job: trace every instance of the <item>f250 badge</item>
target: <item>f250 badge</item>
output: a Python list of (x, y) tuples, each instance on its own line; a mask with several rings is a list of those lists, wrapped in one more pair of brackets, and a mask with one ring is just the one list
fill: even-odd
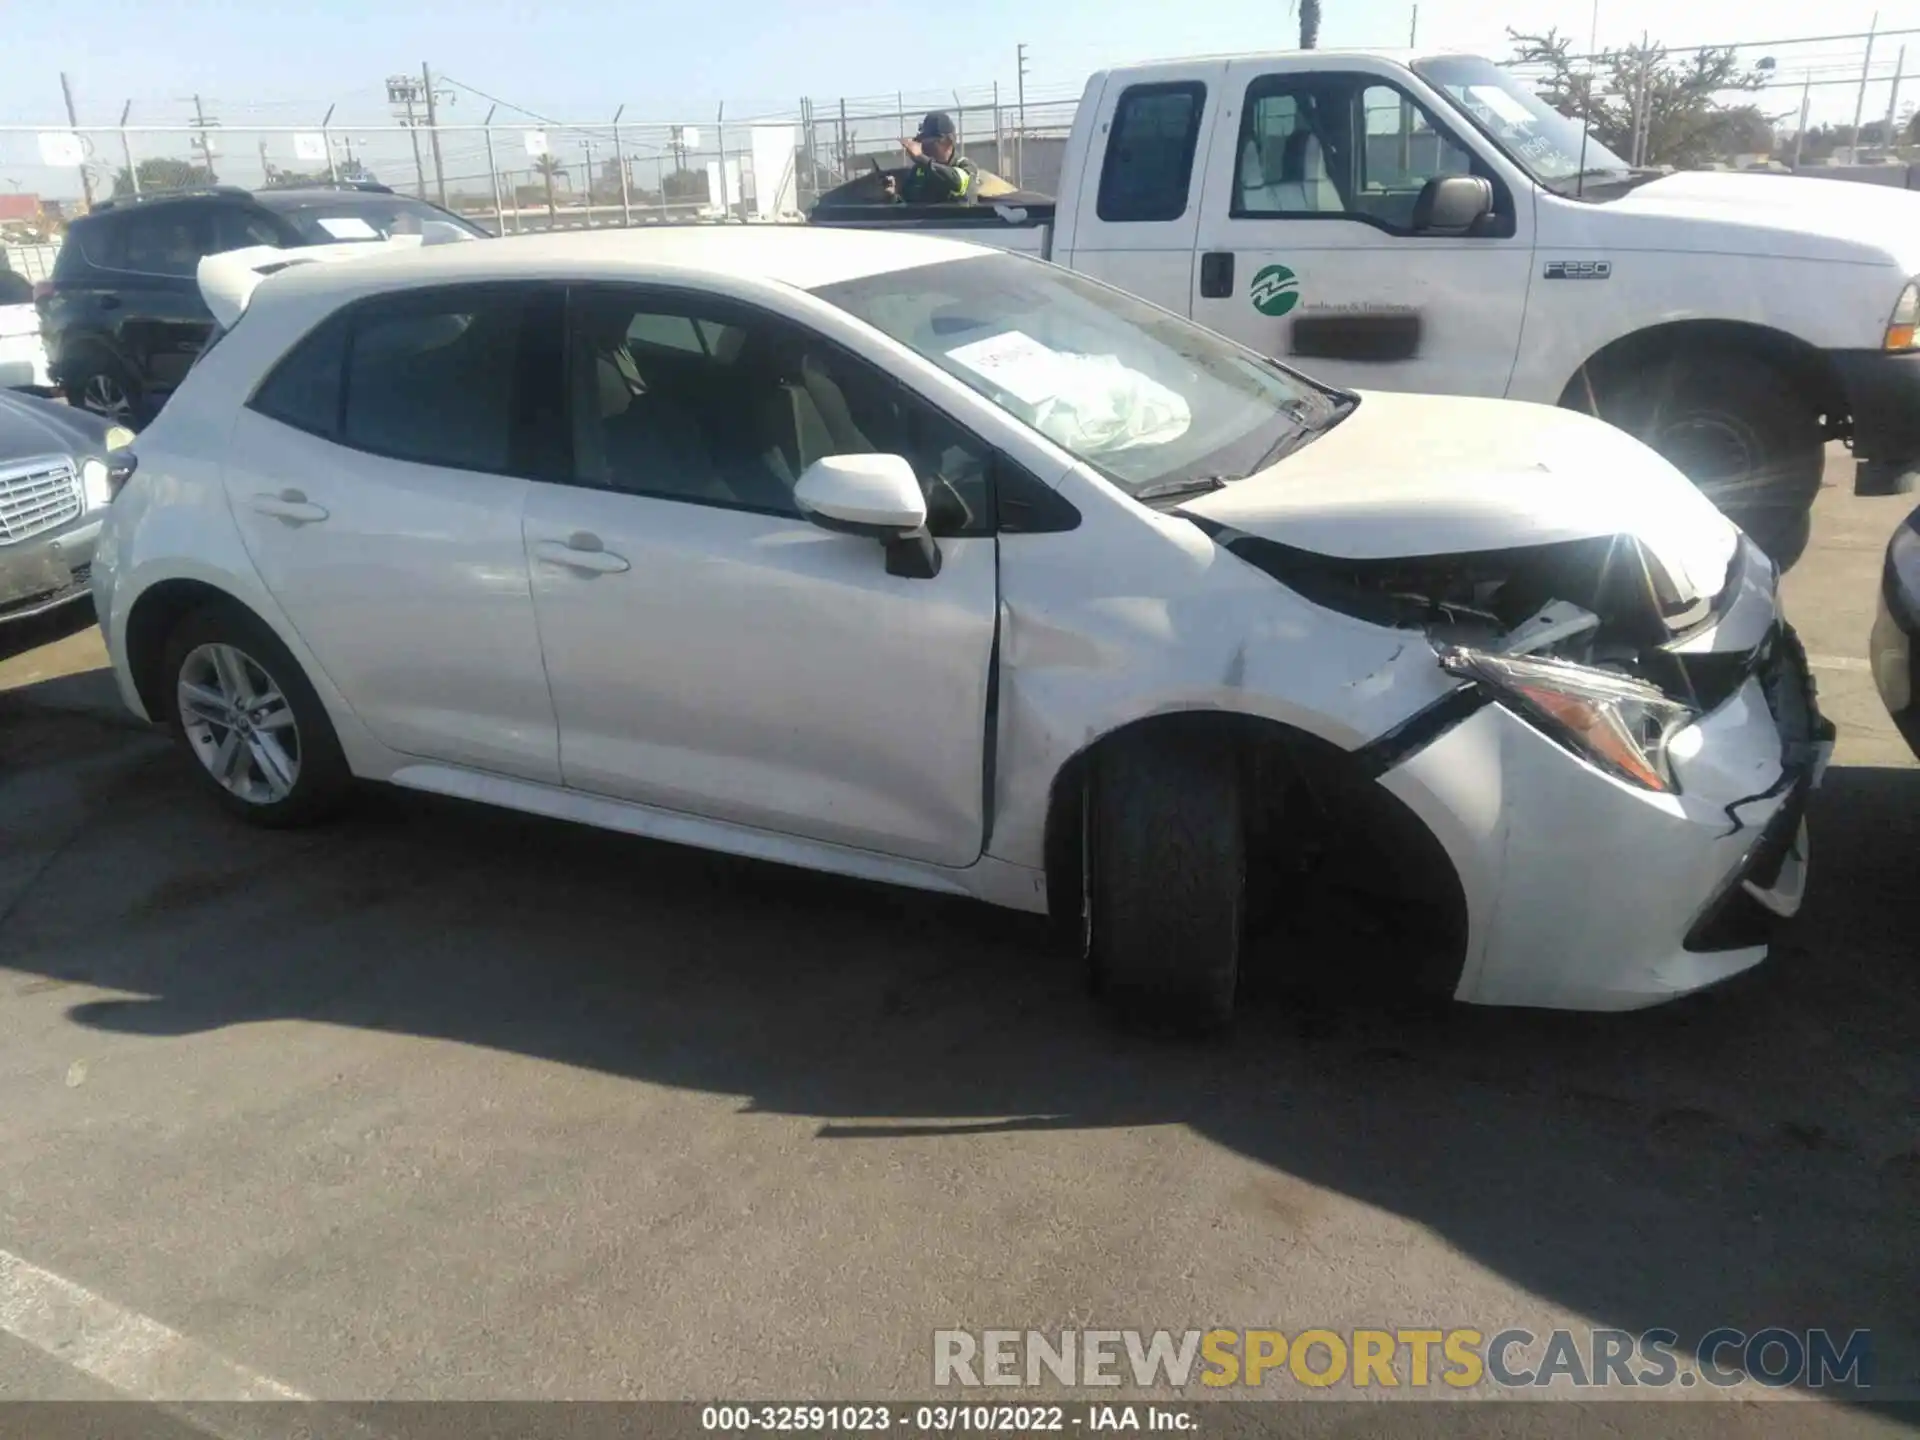
[(1571, 261), (1550, 261), (1545, 264), (1544, 278), (1550, 280), (1608, 280), (1611, 274), (1611, 262), (1604, 260), (1575, 260)]

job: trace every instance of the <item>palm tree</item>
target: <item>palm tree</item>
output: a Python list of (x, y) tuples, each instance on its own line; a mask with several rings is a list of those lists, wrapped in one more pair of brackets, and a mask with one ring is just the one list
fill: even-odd
[(1321, 20), (1321, 7), (1320, 0), (1299, 0), (1300, 30), (1299, 49), (1312, 49), (1317, 47)]
[(565, 165), (555, 156), (548, 154), (539, 157), (535, 162), (534, 171), (541, 176), (544, 182), (546, 201), (550, 223), (557, 219), (554, 189), (555, 177), (563, 177), (567, 174)]

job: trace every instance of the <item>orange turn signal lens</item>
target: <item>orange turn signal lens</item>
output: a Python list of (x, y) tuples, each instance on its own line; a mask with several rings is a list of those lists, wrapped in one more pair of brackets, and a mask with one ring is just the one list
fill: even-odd
[(1629, 777), (1649, 790), (1665, 792), (1671, 788), (1666, 778), (1649, 764), (1640, 746), (1627, 734), (1614, 711), (1583, 698), (1548, 688), (1519, 684), (1513, 688), (1576, 734), (1593, 753), (1605, 759)]

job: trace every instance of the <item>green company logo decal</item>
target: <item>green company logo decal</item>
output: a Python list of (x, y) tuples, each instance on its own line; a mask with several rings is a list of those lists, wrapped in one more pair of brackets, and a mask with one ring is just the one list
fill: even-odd
[(1253, 305), (1260, 313), (1275, 317), (1283, 316), (1293, 309), (1299, 299), (1299, 283), (1293, 271), (1286, 266), (1275, 264), (1261, 269), (1253, 278), (1249, 292)]

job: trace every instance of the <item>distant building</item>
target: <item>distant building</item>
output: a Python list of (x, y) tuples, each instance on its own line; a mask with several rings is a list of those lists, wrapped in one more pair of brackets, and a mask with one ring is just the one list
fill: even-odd
[(0, 193), (0, 224), (15, 223), (36, 223), (43, 217), (43, 206), (39, 195), (24, 193)]

